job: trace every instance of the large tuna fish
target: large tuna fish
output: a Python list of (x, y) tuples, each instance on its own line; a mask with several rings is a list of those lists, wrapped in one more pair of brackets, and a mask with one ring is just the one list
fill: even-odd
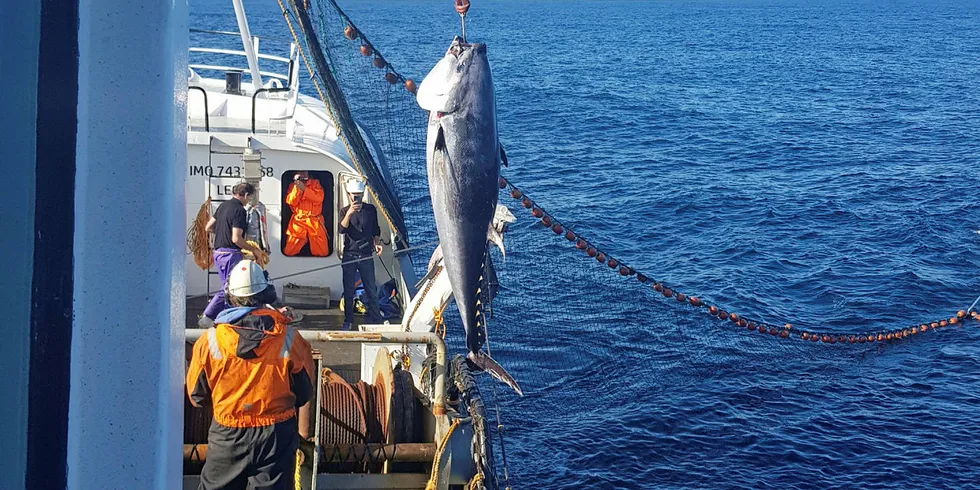
[(421, 107), (429, 111), (427, 142), (427, 169), (431, 199), (445, 267), (465, 330), (468, 360), (521, 393), (518, 384), (501, 366), (481, 350), (486, 341), (486, 321), (480, 301), (481, 289), (488, 287), (488, 231), (497, 206), (499, 168), (506, 158), (498, 141), (493, 83), (485, 45), (466, 43), (457, 37), (452, 43), (445, 57), (437, 64), (420, 84), (417, 98)]

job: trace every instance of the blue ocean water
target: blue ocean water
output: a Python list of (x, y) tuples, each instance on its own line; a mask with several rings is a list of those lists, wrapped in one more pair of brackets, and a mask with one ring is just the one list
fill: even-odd
[[(950, 316), (980, 295), (980, 205), (980, 1), (804, 1), (800, 0), (586, 1), (472, 0), (467, 37), (488, 44), (496, 84), (501, 138), (513, 165), (503, 172), (561, 220), (633, 266), (685, 291), (755, 318), (823, 330), (872, 330), (907, 326)], [(585, 260), (558, 237), (520, 238), (537, 232), (520, 207), (519, 245), (501, 268), (503, 284), (511, 275), (510, 293), (526, 296), (519, 315), (498, 305), (494, 356), (524, 382), (528, 396), (520, 400), (499, 389), (512, 488), (979, 488), (980, 336), (976, 322), (884, 345), (848, 346), (785, 342), (736, 331), (692, 309), (664, 301)], [(402, 73), (419, 80), (443, 54), (459, 24), (449, 0), (340, 1), (341, 5)], [(192, 0), (192, 27), (233, 29), (235, 18), (224, 1)], [(276, 2), (246, 1), (254, 33), (286, 36)], [(544, 269), (544, 256), (567, 257), (568, 268)], [(604, 323), (586, 322), (598, 310)]]

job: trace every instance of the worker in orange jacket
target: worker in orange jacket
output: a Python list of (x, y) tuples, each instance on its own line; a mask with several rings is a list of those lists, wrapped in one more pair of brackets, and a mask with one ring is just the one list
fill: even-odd
[(317, 179), (310, 178), (308, 171), (296, 172), (287, 193), (286, 200), (292, 211), (292, 215), (286, 232), (287, 238), (283, 253), (288, 256), (296, 256), (309, 240), (311, 255), (325, 257), (328, 253), (328, 243), (327, 234), (322, 213), (322, 205), (324, 198), (324, 190)]
[(297, 420), (297, 410), (312, 398), (313, 364), (311, 346), (289, 323), (289, 319), (278, 310), (264, 303), (275, 301), (275, 289), (269, 285), (261, 268), (251, 260), (243, 260), (236, 265), (229, 276), (226, 295), (232, 307), (221, 312), (214, 327), (209, 328), (195, 343), (186, 381), (188, 395), (195, 406), (212, 405), (214, 416), (208, 435), (208, 449), (199, 490), (226, 489), (251, 489), (284, 490), (293, 488), (296, 454), (300, 436)]

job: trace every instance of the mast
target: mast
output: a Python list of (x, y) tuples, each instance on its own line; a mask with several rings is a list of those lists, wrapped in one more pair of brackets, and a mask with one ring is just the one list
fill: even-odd
[(247, 20), (241, 0), (233, 0), (238, 25), (252, 80), (253, 89), (258, 91), (262, 86), (262, 80), (259, 70), (255, 45), (253, 44)]

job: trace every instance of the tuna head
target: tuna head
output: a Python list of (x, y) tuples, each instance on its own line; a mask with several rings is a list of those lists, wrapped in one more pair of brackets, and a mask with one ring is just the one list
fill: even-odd
[(426, 153), (429, 188), (444, 264), (464, 326), (469, 357), (473, 362), (516, 387), (515, 383), (497, 363), (481, 352), (486, 340), (486, 324), (479, 298), (486, 281), (488, 231), (497, 206), (499, 170), (501, 163), (501, 149), (498, 141), (493, 84), (486, 48), (484, 44), (467, 44), (456, 38), (443, 58), (419, 85), (418, 100), (421, 107), (429, 111)]

